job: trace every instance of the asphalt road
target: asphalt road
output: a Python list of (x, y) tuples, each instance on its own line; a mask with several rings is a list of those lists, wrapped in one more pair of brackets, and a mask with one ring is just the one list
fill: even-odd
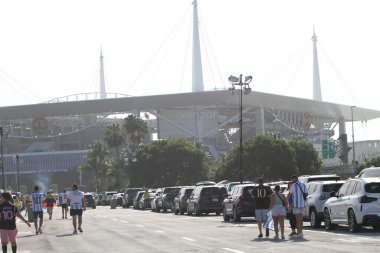
[[(84, 214), (83, 233), (72, 235), (73, 230), (71, 218), (62, 221), (59, 208), (55, 208), (53, 219), (48, 221), (46, 212), (44, 216), (43, 235), (36, 235), (33, 227), (29, 228), (22, 222), (18, 222), (18, 228), (19, 232), (17, 240), (19, 253), (58, 253), (62, 252), (69, 253), (101, 252), (111, 253), (115, 252), (150, 253), (162, 252), (169, 253), (190, 252), (194, 253), (205, 252), (233, 252), (237, 253), (250, 252), (327, 252), (379, 252), (380, 244), (380, 233), (368, 228), (357, 234), (351, 234), (343, 226), (332, 232), (327, 232), (323, 229), (311, 229), (305, 221), (304, 239), (291, 240), (286, 236), (286, 241), (273, 239), (274, 231), (269, 238), (257, 239), (258, 231), (256, 222), (252, 219), (247, 218), (238, 223), (223, 221), (222, 216), (208, 215), (198, 216), (175, 215), (171, 213), (154, 213), (149, 210), (141, 211), (130, 209), (99, 207), (95, 209), (87, 210)], [(291, 232), (286, 221), (286, 235)]]

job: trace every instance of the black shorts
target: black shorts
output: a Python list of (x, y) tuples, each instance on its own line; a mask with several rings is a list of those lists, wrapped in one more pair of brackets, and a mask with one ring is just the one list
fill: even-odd
[(82, 216), (83, 212), (83, 209), (70, 209), (70, 216)]
[(36, 220), (38, 218), (43, 219), (43, 211), (35, 211), (37, 212), (33, 212), (33, 219)]
[(61, 204), (62, 209), (66, 209), (67, 208), (67, 204)]

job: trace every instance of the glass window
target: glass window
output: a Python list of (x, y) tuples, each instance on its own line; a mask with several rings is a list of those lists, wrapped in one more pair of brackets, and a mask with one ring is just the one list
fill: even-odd
[(347, 195), (352, 195), (357, 184), (357, 181), (352, 181), (349, 186), (347, 192), (346, 196)]
[(308, 190), (308, 194), (310, 195), (314, 193), (316, 189), (317, 185), (315, 184), (310, 184)]
[(347, 182), (343, 184), (338, 193), (337, 196), (343, 196), (347, 195), (347, 191), (349, 186), (351, 182)]
[(360, 191), (362, 186), (362, 185), (363, 184), (358, 182), (356, 185), (356, 186), (353, 193), (356, 193)]
[(369, 183), (365, 184), (365, 191), (368, 193), (380, 193), (380, 182), (372, 182), (374, 183)]
[(338, 192), (339, 190), (343, 184), (344, 183), (338, 183), (334, 184), (329, 184), (323, 185), (322, 190), (322, 192), (328, 192), (326, 193), (333, 192)]
[(366, 178), (371, 177), (380, 177), (380, 169), (378, 170), (372, 170), (364, 172), (362, 176), (360, 176)]

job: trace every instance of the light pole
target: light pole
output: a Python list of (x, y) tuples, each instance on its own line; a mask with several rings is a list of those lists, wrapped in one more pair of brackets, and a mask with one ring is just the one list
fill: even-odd
[(251, 89), (248, 84), (252, 81), (252, 76), (245, 76), (244, 81), (243, 83), (243, 76), (241, 73), (239, 77), (236, 77), (232, 75), (228, 78), (228, 79), (232, 86), (229, 89), (233, 95), (235, 92), (235, 86), (240, 86), (240, 121), (239, 119), (240, 125), (240, 145), (239, 149), (240, 157), (240, 169), (239, 173), (240, 179), (240, 183), (243, 183), (243, 149), (242, 145), (243, 137), (243, 89), (244, 91), (244, 95), (248, 95), (251, 91)]
[(19, 181), (20, 183), (19, 176), (19, 163), (22, 162), (20, 154), (19, 156), (17, 153), (14, 157), (14, 162), (16, 163), (17, 177), (17, 191), (20, 192), (20, 185)]
[(355, 152), (355, 148), (354, 131), (354, 123), (353, 112), (353, 108), (357, 107), (355, 106), (351, 106), (351, 115), (352, 131), (352, 144), (353, 156), (352, 163), (354, 167), (355, 169), (356, 167), (356, 163)]
[(2, 185), (4, 192), (5, 190), (5, 182), (4, 165), (3, 148), (3, 136), (4, 132), (3, 131), (3, 127), (0, 126), (0, 147), (1, 159), (0, 163), (2, 175)]

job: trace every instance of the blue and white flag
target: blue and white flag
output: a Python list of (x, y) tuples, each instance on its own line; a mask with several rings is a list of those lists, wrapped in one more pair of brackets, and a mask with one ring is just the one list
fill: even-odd
[(264, 225), (264, 228), (272, 230), (274, 230), (274, 224), (271, 211), (267, 213), (267, 220)]

